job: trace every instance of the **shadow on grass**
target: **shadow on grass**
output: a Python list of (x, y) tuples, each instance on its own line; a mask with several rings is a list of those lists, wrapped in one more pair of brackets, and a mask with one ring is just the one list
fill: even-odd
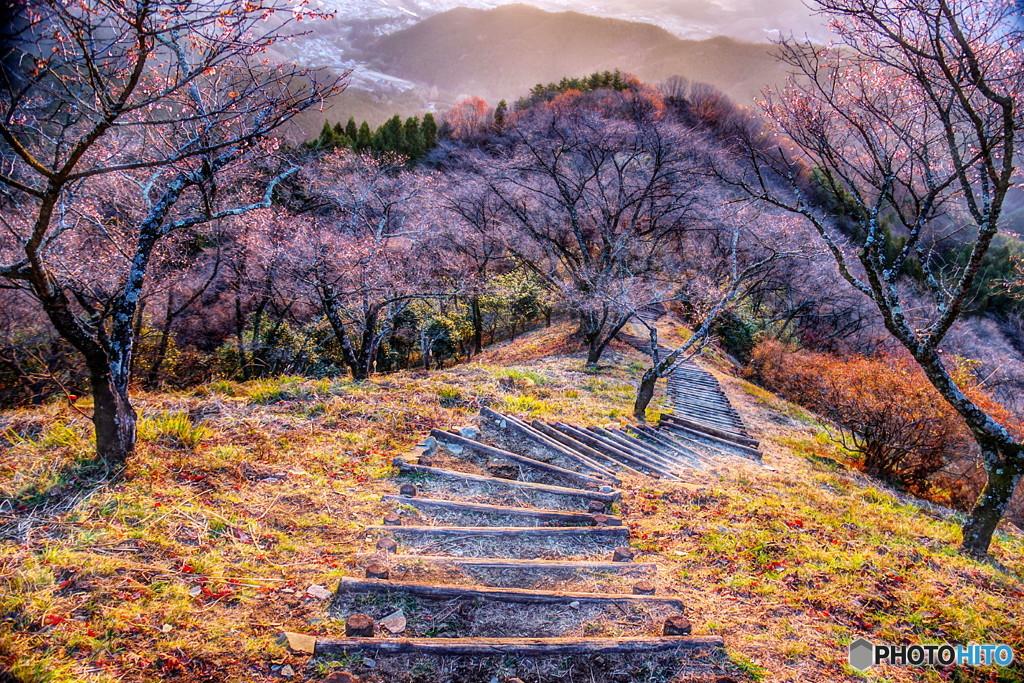
[(12, 494), (0, 495), (0, 540), (17, 540), (24, 537), (35, 525), (49, 523), (52, 518), (71, 509), (118, 477), (122, 470), (99, 458), (74, 460), (61, 468), (49, 473), (44, 482), (34, 482)]

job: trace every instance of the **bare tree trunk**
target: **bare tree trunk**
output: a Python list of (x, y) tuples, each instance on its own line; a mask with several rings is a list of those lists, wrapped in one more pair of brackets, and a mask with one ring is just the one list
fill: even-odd
[[(963, 537), (961, 552), (978, 557), (984, 557), (987, 553), (994, 533), (1022, 477), (1020, 469), (1012, 465), (996, 465), (987, 467), (987, 481), (985, 486), (962, 529)], [(993, 460), (998, 457), (992, 454)]]
[(638, 389), (633, 411), (634, 417), (640, 422), (646, 422), (646, 411), (649, 404), (653, 398), (659, 374), (656, 367), (652, 367), (645, 372), (642, 378)]
[(94, 400), (93, 420), (95, 429), (97, 454), (106, 464), (118, 466), (123, 465), (133, 453), (136, 441), (136, 429), (137, 415), (129, 400), (128, 387), (112, 379), (109, 371), (91, 373), (90, 381)]
[(479, 297), (474, 296), (471, 300), (471, 310), (473, 329), (473, 354), (481, 354), (483, 345), (483, 323), (482, 314), (479, 301)]

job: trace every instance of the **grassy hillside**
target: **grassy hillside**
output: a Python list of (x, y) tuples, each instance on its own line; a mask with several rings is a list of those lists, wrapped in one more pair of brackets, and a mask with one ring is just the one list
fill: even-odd
[(454, 94), (482, 96), (493, 103), (501, 98), (514, 99), (539, 82), (555, 81), (567, 76), (582, 76), (598, 71), (619, 69), (637, 75), (643, 80), (656, 83), (675, 75), (714, 85), (742, 104), (748, 104), (766, 83), (778, 82), (785, 77), (785, 69), (771, 58), (772, 45), (746, 43), (722, 37), (701, 41), (683, 41), (661, 28), (648, 24), (594, 17), (573, 12), (550, 13), (525, 5), (509, 5), (490, 10), (459, 8), (429, 18), (409, 28), (383, 37), (367, 50), (382, 70)]
[[(187, 393), (141, 395), (142, 446), (123, 477), (108, 481), (88, 467), (89, 431), (80, 413), (60, 404), (0, 415), (0, 522), (9, 541), (0, 550), (0, 660), (26, 681), (280, 681), (280, 666), (292, 666), (295, 681), (320, 681), (337, 665), (290, 654), (274, 641), (280, 629), (336, 635), (342, 624), (326, 618), (326, 603), (304, 594), (311, 584), (329, 587), (356, 569), (352, 556), (369, 548), (360, 529), (383, 515), (379, 494), (392, 490), (390, 460), (432, 427), (466, 423), (485, 403), (510, 412), (591, 424), (625, 422), (644, 358), (628, 347), (616, 347), (600, 372), (587, 372), (566, 326), (534, 333), (486, 352), (477, 362), (440, 372), (402, 372), (359, 385), (343, 380), (272, 379), (243, 383), (219, 381)], [(1024, 537), (1010, 528), (998, 534), (993, 550), (1003, 568), (958, 557), (956, 518), (893, 493), (847, 468), (816, 418), (738, 379), (720, 373), (724, 390), (763, 443), (767, 468), (745, 465), (710, 473), (702, 486), (635, 481), (624, 484), (623, 512), (638, 521), (633, 538), (642, 560), (659, 565), (659, 583), (688, 601), (695, 632), (724, 635), (731, 662), (726, 669), (736, 680), (856, 680), (845, 664), (845, 644), (859, 633), (878, 640), (1005, 641), (1024, 649)], [(885, 669), (880, 680), (918, 680), (913, 669)], [(343, 663), (365, 673), (357, 660)]]

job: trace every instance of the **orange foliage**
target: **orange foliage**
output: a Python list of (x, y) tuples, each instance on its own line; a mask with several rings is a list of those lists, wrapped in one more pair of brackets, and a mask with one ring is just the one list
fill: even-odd
[[(952, 407), (939, 395), (914, 360), (907, 355), (894, 353), (870, 357), (857, 355), (847, 356), (791, 350), (777, 341), (765, 341), (755, 348), (748, 371), (749, 376), (785, 397), (827, 418), (838, 427), (837, 441), (863, 458), (861, 465), (867, 473), (903, 485), (918, 493), (927, 492), (935, 482), (934, 475), (953, 466), (962, 471), (965, 458), (976, 459), (977, 448), (966, 425)], [(1021, 425), (981, 387), (972, 373), (972, 361), (959, 361), (952, 371), (959, 386), (976, 404), (1013, 431), (1019, 433)], [(962, 505), (969, 500), (972, 493), (966, 490), (956, 496)]]

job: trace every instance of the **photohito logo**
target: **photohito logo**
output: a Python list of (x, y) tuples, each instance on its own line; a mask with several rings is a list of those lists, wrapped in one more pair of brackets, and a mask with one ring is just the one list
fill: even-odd
[(849, 662), (851, 667), (863, 672), (875, 665), (883, 663), (906, 666), (947, 666), (955, 664), (967, 666), (988, 666), (992, 665), (1007, 667), (1014, 661), (1015, 655), (1011, 647), (1004, 644), (923, 644), (903, 645), (875, 644), (864, 638), (859, 638), (849, 644)]

